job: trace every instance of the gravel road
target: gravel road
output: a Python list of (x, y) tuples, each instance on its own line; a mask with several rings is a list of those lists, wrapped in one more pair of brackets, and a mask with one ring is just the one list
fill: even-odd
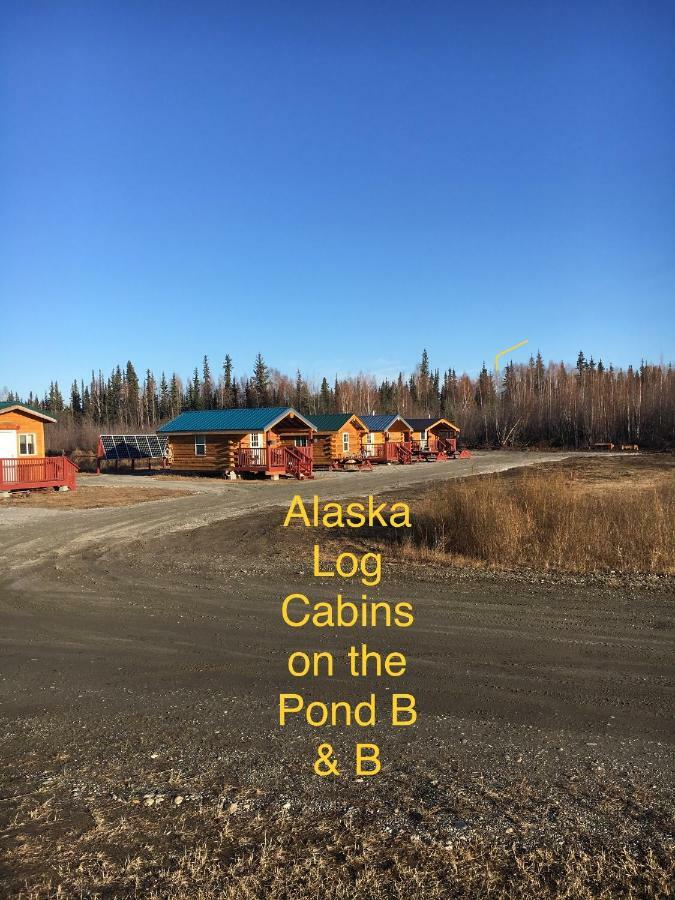
[(108, 548), (116, 544), (183, 530), (191, 530), (213, 522), (236, 517), (286, 503), (295, 494), (336, 500), (440, 483), (453, 478), (504, 471), (511, 468), (565, 459), (568, 453), (515, 452), (475, 452), (471, 459), (405, 466), (379, 466), (371, 472), (343, 473), (322, 472), (314, 480), (305, 482), (245, 480), (236, 482), (212, 479), (175, 479), (125, 475), (81, 476), (82, 491), (91, 483), (105, 484), (113, 491), (115, 486), (136, 486), (143, 491), (175, 486), (196, 492), (191, 496), (122, 508), (60, 511), (33, 507), (26, 509), (0, 505), (0, 565), (5, 573), (14, 571), (92, 547)]

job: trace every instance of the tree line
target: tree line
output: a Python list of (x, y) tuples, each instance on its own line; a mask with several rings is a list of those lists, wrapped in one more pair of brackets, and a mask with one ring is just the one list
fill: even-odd
[(575, 365), (543, 361), (539, 352), (524, 364), (509, 363), (497, 376), (484, 365), (476, 379), (452, 369), (432, 369), (426, 349), (412, 374), (391, 380), (364, 374), (312, 384), (298, 371), (294, 378), (269, 367), (258, 353), (251, 374), (236, 375), (229, 353), (215, 376), (207, 356), (186, 380), (162, 372), (158, 379), (148, 368), (141, 379), (131, 361), (107, 375), (92, 372), (89, 380), (74, 380), (65, 398), (56, 380), (42, 396), (31, 394), (23, 399), (9, 391), (7, 399), (29, 403), (58, 418), (51, 436), (52, 449), (86, 449), (100, 432), (150, 432), (182, 411), (219, 408), (293, 406), (307, 415), (331, 412), (383, 413), (399, 412), (404, 416), (446, 416), (459, 425), (463, 442), (470, 446), (540, 446), (581, 448), (597, 442), (634, 443), (657, 449), (675, 445), (675, 387), (672, 365), (640, 363), (639, 367), (615, 368), (580, 352)]

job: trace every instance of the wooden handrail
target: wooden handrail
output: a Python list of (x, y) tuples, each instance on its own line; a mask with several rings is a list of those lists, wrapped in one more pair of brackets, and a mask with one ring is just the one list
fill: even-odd
[(267, 448), (242, 448), (237, 451), (237, 468), (246, 471), (264, 471), (272, 474), (284, 472), (297, 478), (311, 477), (313, 473), (313, 456), (311, 447), (274, 446)]
[(71, 460), (64, 456), (55, 457), (16, 457), (0, 459), (0, 490), (25, 490), (36, 489), (40, 487), (54, 487), (65, 486), (72, 490), (76, 490), (76, 473), (80, 470)]

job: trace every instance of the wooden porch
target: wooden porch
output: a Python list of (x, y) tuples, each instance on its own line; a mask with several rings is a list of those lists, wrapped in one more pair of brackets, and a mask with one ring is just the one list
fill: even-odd
[(307, 447), (284, 445), (263, 448), (240, 448), (237, 452), (235, 471), (238, 474), (262, 474), (268, 476), (287, 476), (299, 479), (313, 479), (313, 455), (311, 445)]
[(454, 459), (456, 455), (457, 442), (456, 438), (448, 437), (443, 437), (431, 436), (427, 439), (415, 440), (411, 441), (411, 449), (413, 461), (437, 461), (441, 460)]
[(384, 443), (363, 445), (363, 457), (368, 460), (371, 464), (389, 464), (394, 463), (405, 464), (409, 464), (413, 461), (410, 442), (396, 441), (385, 441)]
[(76, 490), (76, 474), (79, 468), (66, 457), (46, 457), (6, 458), (0, 459), (0, 491), (34, 490), (39, 489), (66, 487), (70, 490)]

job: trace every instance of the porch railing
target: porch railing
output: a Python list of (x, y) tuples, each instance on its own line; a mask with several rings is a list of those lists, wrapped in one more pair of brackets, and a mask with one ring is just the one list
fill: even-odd
[(243, 471), (263, 471), (273, 473), (285, 473), (297, 478), (306, 477), (311, 477), (313, 473), (313, 456), (311, 447), (280, 446), (267, 448), (242, 448), (237, 451), (237, 468)]
[(456, 438), (434, 437), (410, 442), (413, 455), (438, 454), (442, 454), (453, 455), (456, 451)]
[(409, 461), (410, 447), (410, 442), (399, 442), (387, 441), (382, 444), (363, 444), (363, 457), (375, 462), (398, 462)]
[(0, 459), (0, 490), (8, 491), (15, 490), (28, 490), (43, 487), (56, 487), (65, 486), (72, 490), (76, 490), (76, 474), (79, 470), (77, 466), (66, 457), (48, 457), (4, 458)]
[(457, 439), (455, 438), (445, 437), (447, 438), (438, 438), (438, 442), (439, 448), (450, 456), (456, 454), (457, 450)]

